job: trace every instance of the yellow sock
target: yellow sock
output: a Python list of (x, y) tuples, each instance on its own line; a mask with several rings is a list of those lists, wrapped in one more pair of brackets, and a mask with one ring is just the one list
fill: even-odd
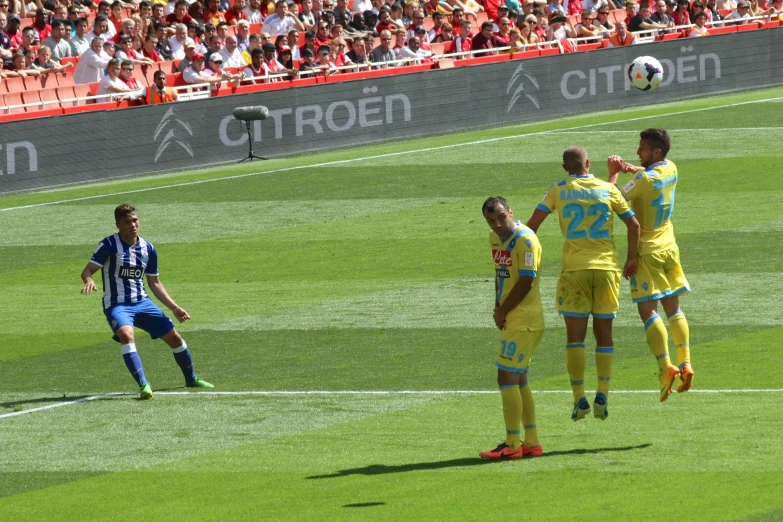
[(645, 333), (647, 337), (647, 342), (650, 348), (651, 353), (656, 357), (661, 375), (671, 364), (668, 349), (668, 335), (662, 320), (657, 313), (645, 322)]
[(597, 347), (595, 351), (595, 358), (598, 380), (597, 391), (608, 397), (609, 387), (614, 357), (614, 347)]
[(532, 391), (526, 383), (519, 387), (519, 393), (521, 397), (523, 407), (522, 414), (522, 422), (525, 436), (523, 441), (527, 447), (532, 447), (540, 445), (535, 422), (535, 406)]
[(585, 395), (584, 389), (585, 357), (584, 343), (571, 343), (566, 345), (567, 367), (574, 398), (574, 404), (578, 403)]
[(503, 412), (506, 429), (506, 444), (513, 449), (517, 449), (521, 446), (520, 435), (520, 426), (523, 408), (522, 400), (517, 385), (507, 385), (500, 388), (503, 406)]
[(677, 348), (678, 360), (678, 364), (681, 368), (684, 363), (690, 364), (689, 335), (689, 328), (688, 323), (682, 311), (678, 310), (673, 314), (667, 317), (668, 319), (672, 337)]

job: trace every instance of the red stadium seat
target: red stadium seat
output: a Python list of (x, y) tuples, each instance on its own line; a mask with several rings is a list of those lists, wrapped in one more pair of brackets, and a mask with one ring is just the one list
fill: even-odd
[[(63, 66), (69, 63), (73, 63), (74, 69), (78, 63), (79, 59), (79, 57), (63, 57), (65, 58), (61, 58), (60, 62)], [(70, 70), (73, 71), (73, 68)]]
[(710, 36), (714, 35), (732, 33), (736, 32), (736, 26), (731, 25), (731, 26), (716, 27), (708, 29)]
[(665, 41), (667, 41), (677, 39), (682, 37), (682, 33), (678, 31), (679, 32), (669, 33), (665, 34), (660, 37), (660, 40)]
[(737, 26), (737, 32), (750, 31), (756, 30), (759, 29), (759, 25), (757, 23), (753, 22), (748, 22), (748, 23), (741, 25)]
[(69, 86), (73, 86), (74, 84), (72, 71), (66, 71), (65, 72), (61, 72), (55, 74), (58, 86), (62, 87)]
[(440, 42), (442, 43), (432, 43), (431, 46), (431, 50), (434, 56), (444, 55), (445, 49), (446, 43), (444, 42)]
[(19, 77), (12, 77), (6, 79), (1, 85), (6, 86), (3, 92), (14, 93), (20, 93), (26, 90), (25, 82), (25, 78)]
[[(21, 93), (15, 92), (17, 93), (6, 93), (3, 97), (3, 105), (7, 107), (8, 106), (18, 106), (24, 104)], [(26, 112), (24, 108), (20, 107), (15, 108), (3, 110), (1, 114), (17, 114)]]
[(42, 109), (45, 110), (57, 108), (61, 108), (61, 104), (58, 95), (57, 90), (60, 88), (54, 87), (52, 88), (42, 89), (39, 91), (41, 102), (55, 102), (53, 103), (48, 103), (44, 104)]
[(32, 104), (36, 103), (39, 105), (35, 106), (26, 107), (27, 112), (37, 111), (43, 108), (41, 101), (40, 90), (29, 90), (22, 93), (22, 99), (25, 104)]
[(438, 59), (435, 63), (435, 66), (440, 69), (442, 69), (453, 68), (454, 66), (455, 61), (453, 59), (449, 58), (440, 58), (442, 59)]
[(531, 50), (512, 53), (510, 58), (513, 60), (531, 58), (540, 56), (540, 51), (537, 49), (531, 49)]
[(56, 93), (62, 107), (73, 106), (78, 105), (76, 100), (77, 96), (74, 91), (74, 86), (68, 86), (66, 87), (60, 87), (56, 88)]
[(623, 9), (616, 9), (611, 11), (608, 18), (611, 22), (616, 23), (620, 21), (624, 21), (627, 17), (627, 12)]
[(595, 50), (601, 48), (601, 42), (597, 42), (595, 43), (591, 43), (579, 44), (577, 48), (577, 52), (582, 52), (586, 51)]
[(75, 95), (78, 99), (77, 105), (85, 105), (90, 101), (83, 98), (91, 96), (90, 87), (91, 84), (82, 84), (73, 86), (73, 88)]
[(259, 24), (250, 24), (249, 29), (250, 33), (255, 33), (260, 35), (261, 31), (262, 24), (258, 23)]
[(553, 48), (541, 49), (540, 52), (540, 56), (548, 56), (560, 54), (560, 49), (557, 47), (551, 47)]

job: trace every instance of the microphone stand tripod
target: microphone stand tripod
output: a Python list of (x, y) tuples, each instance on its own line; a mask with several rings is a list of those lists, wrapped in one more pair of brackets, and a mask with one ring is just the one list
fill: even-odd
[(261, 157), (256, 155), (253, 150), (253, 140), (251, 132), (251, 120), (244, 120), (246, 124), (247, 132), (248, 136), (249, 152), (248, 157), (242, 159), (238, 161), (240, 163), (246, 161), (251, 161), (251, 162), (255, 159), (261, 160), (265, 160), (268, 158)]

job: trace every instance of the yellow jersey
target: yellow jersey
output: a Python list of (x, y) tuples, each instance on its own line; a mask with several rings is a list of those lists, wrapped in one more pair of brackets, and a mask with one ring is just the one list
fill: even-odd
[(540, 292), (540, 273), (542, 254), (541, 246), (534, 232), (518, 221), (509, 237), (503, 242), (495, 232), (490, 232), (490, 244), (495, 265), (496, 275), (496, 303), (501, 306), (521, 276), (535, 277), (533, 286), (521, 303), (508, 313), (506, 317), (506, 328), (512, 330), (528, 330), (535, 331), (544, 329), (544, 317)]
[(562, 257), (562, 271), (567, 272), (592, 269), (616, 271), (620, 269), (613, 233), (613, 213), (625, 220), (635, 214), (616, 186), (596, 178), (591, 174), (584, 175), (571, 175), (566, 179), (549, 187), (542, 201), (536, 208), (549, 214), (557, 211), (562, 234), (565, 238)]
[(643, 255), (670, 249), (676, 246), (671, 219), (674, 208), (676, 186), (678, 178), (677, 168), (673, 162), (666, 160), (650, 165), (644, 172), (639, 172), (621, 188), (622, 193), (626, 199), (630, 201), (641, 227), (639, 254)]

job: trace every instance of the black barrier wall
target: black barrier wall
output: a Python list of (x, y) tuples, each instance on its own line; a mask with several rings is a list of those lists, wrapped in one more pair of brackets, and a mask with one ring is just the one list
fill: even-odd
[[(247, 135), (244, 125), (231, 117), (236, 106), (264, 105), (270, 108), (269, 120), (254, 122), (254, 150), (270, 157), (391, 139), (416, 136), (658, 102), (783, 83), (783, 70), (775, 59), (783, 53), (783, 28), (673, 41), (533, 59), (519, 60), (338, 83), (107, 112), (96, 112), (0, 124), (0, 193), (136, 174), (149, 173), (241, 159), (247, 155)], [(626, 67), (637, 55), (652, 54), (664, 65), (664, 82), (658, 90), (646, 93), (630, 88), (626, 78)]]

